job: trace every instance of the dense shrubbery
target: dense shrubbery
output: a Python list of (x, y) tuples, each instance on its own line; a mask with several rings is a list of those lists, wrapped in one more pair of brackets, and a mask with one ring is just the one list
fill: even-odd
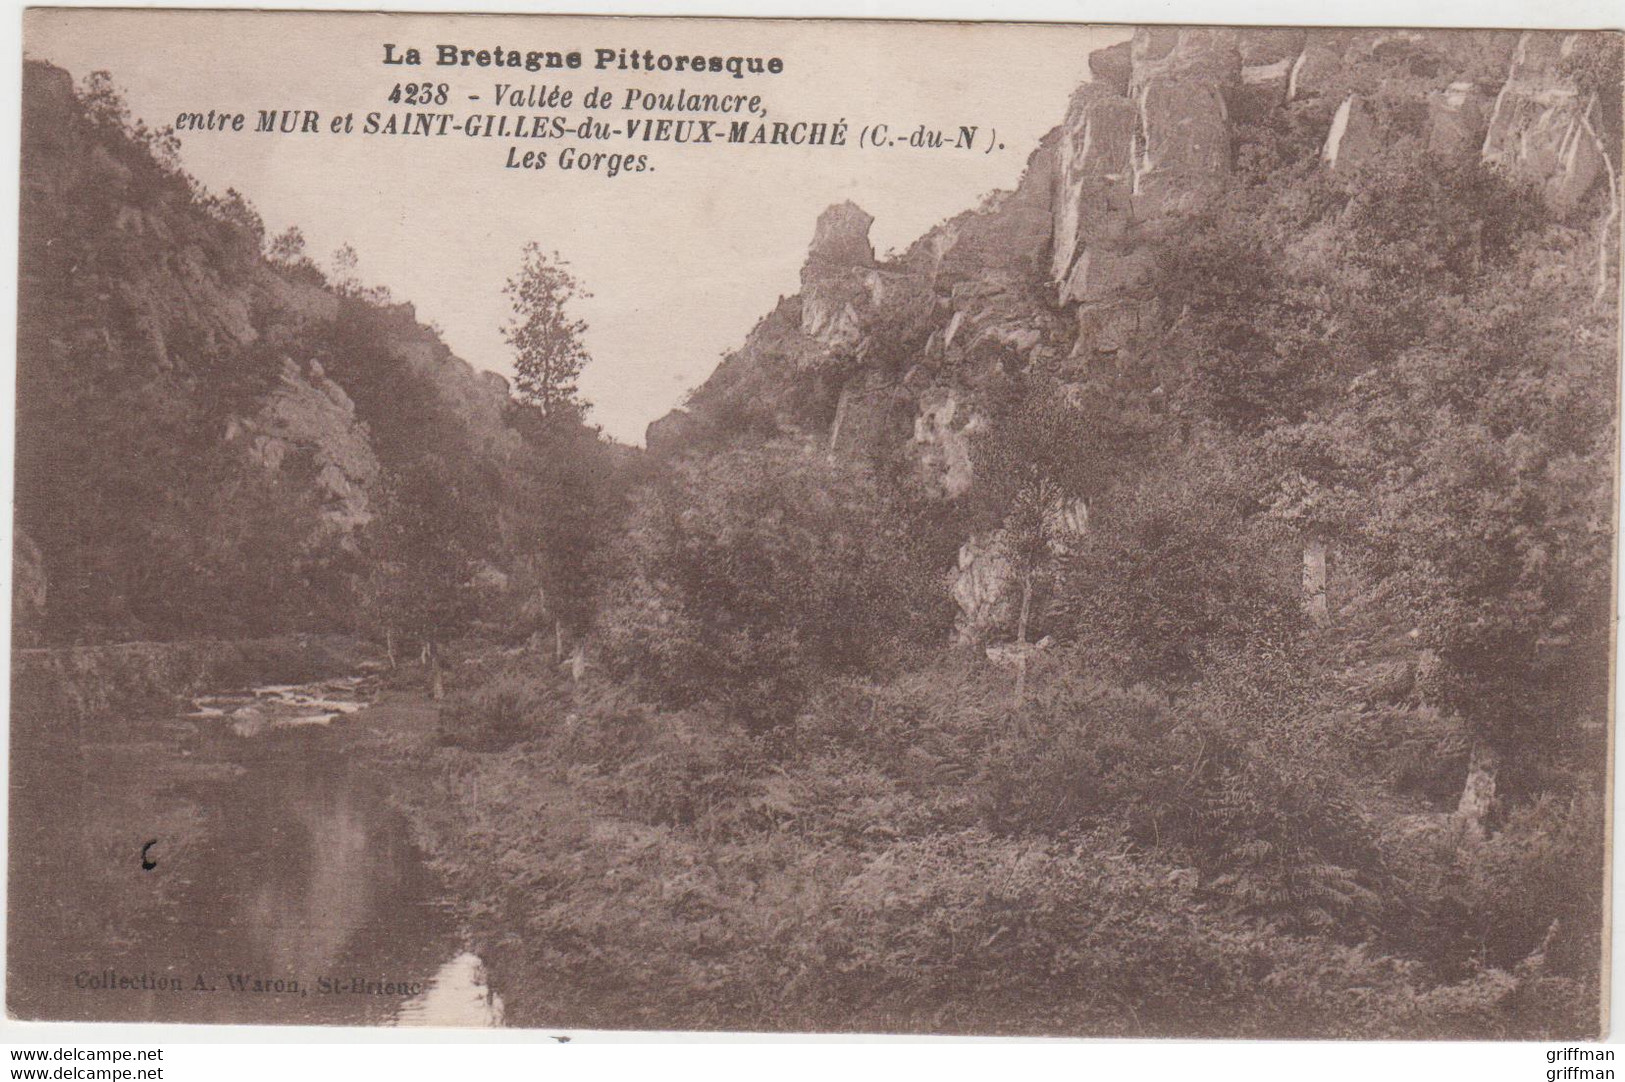
[[(1199, 260), (1168, 270), (1170, 288), (1190, 309), (1181, 334), (1198, 354), (1180, 404), (1191, 419), (1258, 438), (1265, 455), (1254, 477), (1270, 518), (1302, 538), (1325, 537), (1370, 590), (1383, 591), (1391, 621), (1433, 654), (1419, 690), (1427, 702), (1462, 715), (1492, 747), (1531, 763), (1575, 738), (1569, 726), (1602, 710), (1601, 699), (1580, 703), (1569, 692), (1583, 686), (1600, 695), (1610, 529), (1614, 312), (1591, 300), (1571, 235), (1543, 222), (1531, 195), (1476, 164), (1448, 164), (1398, 150), (1344, 179), (1320, 177), (1303, 192), (1264, 188), (1215, 218), (1198, 251), (1246, 250), (1253, 275)], [(1269, 241), (1282, 235), (1303, 237), (1292, 247)]]
[(700, 459), (680, 460), (639, 495), (624, 544), (622, 577), (599, 624), (616, 673), (636, 680), (661, 701), (676, 707), (718, 698), (755, 728), (771, 726), (792, 717), (816, 678), (826, 674), (881, 670), (946, 627), (938, 567), (909, 534), (906, 507), (883, 491), (861, 466), (832, 462), (805, 441), (786, 440), (758, 446), (740, 446)]
[(442, 743), (478, 751), (498, 751), (535, 736), (548, 721), (562, 715), (564, 699), (558, 694), (555, 680), (547, 679), (545, 672), (504, 672), (491, 675), (465, 694), (454, 697), (441, 709), (440, 730)]
[(792, 740), (761, 741), (715, 709), (659, 710), (594, 679), (570, 689), (536, 669), (517, 669), (469, 697), (457, 717), (500, 724), (529, 710), (508, 753), (448, 759), (444, 790), (418, 810), (427, 841), (474, 903), (475, 931), (498, 979), (548, 993), (511, 1000), (516, 1022), (654, 1027), (1373, 1036), (1574, 1032), (1596, 990), (1586, 931), (1548, 933), (1547, 914), (1591, 921), (1601, 905), (1538, 883), (1539, 870), (1592, 853), (1596, 808), (1550, 808), (1475, 849), (1438, 821), (1386, 828), (1350, 767), (1350, 743), (1309, 686), (1261, 680), (1236, 658), (1179, 699), (1083, 677), (1062, 657), (1034, 672), (1030, 700), (1012, 715), (1005, 678), (959, 660), (889, 682), (827, 682), (798, 719)]
[[(304, 566), (302, 546), (319, 510), (296, 463), (287, 478), (271, 478), (210, 452), (222, 437), (221, 407), (255, 396), (276, 381), (280, 361), (267, 350), (241, 345), (233, 325), (243, 314), (231, 305), (250, 289), (260, 237), (250, 216), (225, 212), (241, 201), (205, 200), (174, 161), (172, 140), (132, 121), (104, 75), (87, 80), (75, 114), (39, 115), (54, 98), (30, 93), (23, 169), (53, 182), (25, 184), (21, 220), (18, 349), (17, 526), (39, 547), (48, 588), (37, 631), (50, 638), (158, 635), (177, 627), (251, 635), (308, 620), (330, 627), (335, 613), (287, 571)], [(49, 159), (71, 145), (80, 165), (60, 169)], [(162, 226), (134, 228), (120, 216), (132, 212)], [(188, 310), (204, 298), (219, 303), (194, 319)]]
[(1097, 501), (1090, 533), (1062, 569), (1052, 624), (1063, 635), (1078, 642), (1093, 663), (1124, 680), (1179, 680), (1195, 674), (1215, 650), (1246, 650), (1260, 661), (1281, 659), (1302, 629), (1299, 572), (1283, 530), (1257, 513), (1255, 489), (1244, 471), (1226, 470), (1218, 450), (1211, 454), (1195, 453), (1202, 467), (1142, 475)]

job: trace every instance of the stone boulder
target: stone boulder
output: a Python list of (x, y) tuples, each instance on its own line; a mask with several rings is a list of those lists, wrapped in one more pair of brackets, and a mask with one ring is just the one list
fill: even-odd
[(262, 736), (271, 727), (271, 721), (266, 709), (256, 704), (249, 704), (235, 710), (229, 715), (228, 730), (233, 736), (250, 739)]
[(284, 358), (279, 382), (265, 398), (258, 413), (254, 417), (232, 419), (227, 426), (226, 441), (244, 447), (250, 458), (268, 471), (278, 472), (295, 452), (304, 452), (316, 468), (316, 483), (324, 501), (324, 518), (333, 526), (344, 531), (353, 531), (371, 521), (370, 493), (380, 476), (380, 466), (363, 425), (356, 418), (354, 405), (342, 387), (327, 378), (320, 364), (313, 359), (302, 366), (290, 358)]
[(973, 537), (960, 547), (956, 568), (952, 577), (951, 594), (959, 609), (955, 622), (956, 639), (964, 644), (981, 641), (995, 628), (1009, 623), (1014, 618), (1013, 587), (1015, 574), (1014, 566), (999, 537), (995, 535), (991, 537)]
[(950, 387), (935, 387), (921, 396), (914, 425), (913, 440), (917, 447), (921, 471), (932, 485), (950, 499), (969, 491), (975, 479), (971, 441), (987, 424), (986, 419), (967, 405), (965, 392)]

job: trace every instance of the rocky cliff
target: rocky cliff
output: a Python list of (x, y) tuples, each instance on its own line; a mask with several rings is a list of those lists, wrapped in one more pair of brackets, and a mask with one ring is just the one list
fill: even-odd
[[(231, 202), (205, 198), (227, 221), (208, 222), (172, 189), (154, 182), (133, 146), (127, 157), (97, 138), (67, 71), (32, 61), (24, 69), (24, 218), (33, 242), (48, 252), (65, 226), (62, 215), (91, 216), (108, 231), (97, 256), (118, 258), (127, 272), (110, 301), (141, 331), (145, 356), (125, 359), (167, 372), (207, 363), (197, 353), (234, 354), (259, 348), (269, 355), (270, 385), (221, 419), (220, 439), (274, 474), (301, 451), (313, 458), (328, 520), (348, 531), (370, 520), (369, 492), (378, 484), (379, 464), (352, 399), (315, 358), (300, 353), (307, 330), (339, 319), (341, 297), (316, 276), (291, 272), (259, 258), (258, 245), (229, 230)], [(475, 445), (499, 455), (511, 452), (519, 440), (503, 418), (509, 399), (507, 382), (494, 373), (482, 373), (449, 352), (434, 333), (418, 323), (410, 304), (386, 309), (386, 334), (378, 345), (431, 382), (444, 405), (464, 424)], [(24, 260), (23, 301), (38, 308), (61, 303), (44, 288), (57, 269), (48, 257)], [(37, 344), (55, 356), (66, 357), (76, 344), (59, 334)]]
[[(1041, 140), (1016, 188), (936, 227), (893, 262), (878, 262), (868, 239), (871, 216), (849, 202), (830, 208), (817, 221), (798, 296), (784, 301), (679, 412), (650, 426), (649, 447), (659, 454), (702, 448), (743, 427), (790, 427), (827, 432), (830, 454), (909, 456), (924, 487), (950, 499), (972, 491), (977, 473), (975, 437), (989, 426), (987, 397), (1013, 374), (1040, 372), (1079, 387), (1103, 372), (1131, 371), (1176, 319), (1148, 286), (1155, 247), (1241, 183), (1243, 160), (1274, 153), (1281, 169), (1294, 165), (1294, 138), (1324, 170), (1350, 173), (1392, 146), (1415, 146), (1440, 162), (1476, 158), (1537, 189), (1553, 216), (1577, 226), (1613, 220), (1620, 149), (1617, 36), (1478, 31), (1157, 29), (1089, 57), (1090, 79), (1074, 93), (1060, 125)], [(953, 582), (965, 630), (985, 624), (1007, 577), (993, 537), (967, 537)]]
[[(173, 140), (131, 119), (104, 77), (75, 86), (67, 71), (30, 61), (24, 71), (19, 339), (18, 523), (37, 554), (17, 616), (25, 622), (141, 626), (144, 634), (167, 634), (158, 623), (196, 618), (179, 614), (177, 598), (204, 580), (195, 570), (258, 560), (304, 560), (323, 546), (346, 550), (377, 513), (388, 475), (410, 457), (429, 450), (469, 471), (503, 470), (520, 445), (506, 381), (458, 359), (412, 309), (330, 281), (303, 254), (267, 258), (262, 223), (240, 195), (208, 193), (181, 170)], [(91, 597), (90, 612), (51, 612)], [(175, 563), (173, 572), (154, 569), (165, 558)]]

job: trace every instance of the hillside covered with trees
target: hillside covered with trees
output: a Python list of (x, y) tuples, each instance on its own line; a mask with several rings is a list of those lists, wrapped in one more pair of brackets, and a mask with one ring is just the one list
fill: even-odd
[(578, 282), (536, 247), (510, 288), (515, 307), (521, 394), (457, 361), (408, 308), (314, 266), (291, 237), (268, 243), (247, 202), (190, 184), (163, 138), (131, 123), (98, 81), (73, 94), (63, 73), (33, 65), (27, 94), (18, 434), (18, 628), (41, 642), (341, 630), (425, 658), (452, 651), (437, 740), (393, 749), (399, 796), (517, 1025), (1138, 1035), (1577, 1038), (1597, 1034), (1601, 1001), (1617, 446), (1621, 40), (1610, 33), (1156, 30), (1102, 52), (1019, 183), (885, 258), (873, 252), (866, 212), (842, 203), (818, 220), (800, 284), (635, 452), (600, 439), (575, 405)]
[(243, 195), (207, 193), (181, 168), (176, 140), (131, 118), (105, 72), (74, 87), (67, 72), (31, 61), (24, 100), (16, 518), (17, 630), (24, 644), (338, 631), (439, 642), (496, 619), (552, 632), (555, 617), (579, 632), (591, 575), (578, 562), (596, 522), (613, 523), (592, 504), (614, 487), (591, 480), (614, 472), (617, 453), (571, 410), (546, 411), (455, 356), (410, 307), (355, 279), (355, 253), (346, 247), (319, 266), (296, 228), (272, 239)]

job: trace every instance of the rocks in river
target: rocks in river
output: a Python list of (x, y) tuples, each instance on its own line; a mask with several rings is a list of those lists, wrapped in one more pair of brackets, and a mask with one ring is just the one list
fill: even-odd
[(229, 716), (229, 731), (237, 737), (250, 738), (261, 736), (270, 726), (269, 714), (261, 707), (256, 704), (250, 704), (233, 711)]
[(189, 716), (194, 719), (223, 718), (231, 734), (245, 738), (259, 737), (272, 730), (314, 725), (326, 725), (369, 706), (373, 680), (363, 677), (353, 677), (302, 685), (270, 685), (232, 694), (201, 697), (194, 701), (194, 711)]

